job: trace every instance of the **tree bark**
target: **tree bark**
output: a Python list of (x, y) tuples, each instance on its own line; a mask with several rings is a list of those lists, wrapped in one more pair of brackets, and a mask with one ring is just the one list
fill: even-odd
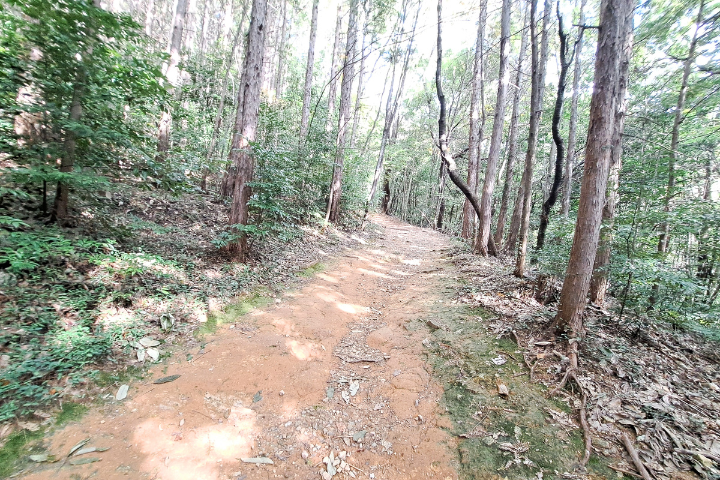
[[(237, 28), (233, 41), (232, 47), (225, 61), (226, 66), (222, 84), (220, 91), (220, 98), (214, 122), (213, 132), (207, 152), (206, 159), (206, 164), (209, 166), (215, 151), (222, 124), (225, 100), (228, 94), (227, 87), (234, 56), (241, 34), (247, 10), (247, 3), (245, 3), (240, 23)], [(221, 195), (226, 196), (231, 196), (230, 186), (227, 182), (228, 177), (226, 176), (221, 187)], [(209, 173), (209, 167), (206, 167), (203, 173), (203, 177), (201, 183), (201, 188), (205, 193), (207, 190), (207, 177)]]
[[(530, 121), (527, 148), (523, 173), (516, 203), (516, 209), (520, 212), (518, 234), (520, 244), (517, 254), (514, 275), (520, 278), (524, 277), (529, 230), (532, 194), (532, 179), (538, 136), (539, 127), (542, 113), (548, 42), (547, 36), (551, 5), (549, 0), (545, 0), (540, 48), (539, 53), (536, 31), (537, 0), (532, 0), (530, 20), (531, 50), (532, 80), (530, 110)], [(511, 236), (509, 240), (516, 241), (512, 236), (515, 233), (511, 231)]]
[[(619, 200), (619, 180), (622, 167), (622, 139), (627, 103), (626, 96), (629, 80), (629, 69), (632, 52), (632, 24), (629, 26), (623, 26), (621, 31), (626, 33), (629, 37), (624, 41), (618, 73), (618, 87), (616, 99), (616, 106), (615, 120), (612, 141), (612, 151), (610, 163), (610, 170), (605, 201), (602, 214), (602, 224), (600, 232), (599, 243), (594, 262), (590, 286), (590, 301), (596, 305), (603, 306), (609, 282), (609, 272), (610, 258), (613, 236), (615, 210)], [(628, 15), (625, 21), (632, 22), (632, 16)]]
[[(174, 16), (172, 32), (169, 47), (170, 58), (167, 66), (166, 77), (172, 89), (177, 86), (179, 78), (179, 66), (182, 41), (188, 6), (188, 0), (177, 0), (177, 4)], [(158, 130), (157, 145), (157, 160), (162, 162), (165, 158), (170, 147), (170, 132), (172, 120), (172, 116), (167, 104), (161, 116)]]
[(360, 64), (358, 74), (358, 83), (356, 93), (355, 105), (353, 111), (353, 118), (349, 144), (350, 144), (351, 148), (355, 148), (357, 131), (359, 125), (360, 117), (361, 102), (363, 94), (364, 85), (365, 63), (367, 57), (366, 52), (367, 29), (368, 23), (369, 13), (367, 10), (368, 1), (363, 0), (364, 21), (361, 35), (362, 37), (362, 43), (360, 55)]
[(602, 0), (600, 8), (600, 25), (596, 54), (593, 92), (590, 105), (588, 134), (585, 152), (585, 162), (575, 232), (557, 314), (553, 326), (555, 331), (567, 333), (576, 338), (584, 335), (582, 319), (591, 278), (593, 261), (596, 255), (609, 169), (617, 109), (616, 105), (619, 86), (619, 71), (625, 45), (632, 37), (632, 19), (634, 0)]
[(337, 62), (339, 54), (341, 38), (342, 20), (342, 9), (341, 5), (338, 5), (337, 10), (337, 16), (335, 30), (335, 35), (332, 54), (331, 62), (330, 81), (328, 97), (328, 111), (326, 125), (326, 130), (330, 130), (330, 127), (335, 106), (337, 90), (337, 79), (338, 75)]
[(482, 193), (477, 240), (475, 249), (484, 256), (488, 256), (488, 244), (491, 233), (492, 201), (497, 175), (497, 166), (500, 156), (504, 124), (506, 96), (509, 73), (507, 67), (509, 51), (511, 4), (511, 0), (503, 0), (501, 19), (500, 59), (497, 96), (493, 127)]
[[(562, 208), (562, 215), (567, 218), (569, 214), (570, 204), (572, 192), (572, 181), (575, 156), (578, 116), (578, 106), (580, 89), (579, 85), (582, 74), (581, 68), (582, 66), (581, 56), (583, 43), (584, 28), (580, 26), (577, 41), (575, 47), (575, 54), (573, 80), (573, 88), (568, 138), (568, 146), (564, 178)], [(586, 4), (586, 0), (580, 0), (579, 23), (582, 26), (585, 22), (584, 8)]]
[[(474, 59), (470, 111), (468, 151), (468, 174), (467, 185), (473, 193), (477, 190), (479, 163), (480, 128), (478, 124), (480, 120), (479, 107), (481, 91), (481, 83), (483, 79), (483, 50), (485, 25), (487, 13), (487, 0), (481, 0)], [(463, 216), (461, 237), (466, 239), (473, 238), (476, 214), (470, 201), (466, 199), (463, 206)], [(484, 120), (484, 112), (482, 114)]]
[(354, 73), (354, 67), (357, 26), (357, 16), (359, 0), (351, 0), (348, 24), (345, 52), (343, 63), (339, 115), (335, 160), (329, 195), (328, 205), (326, 215), (326, 220), (334, 223), (339, 220), (341, 194), (347, 129), (351, 119), (351, 96)]
[[(669, 159), (668, 157), (668, 181), (664, 201), (664, 210), (666, 215), (670, 214), (672, 197), (674, 196), (676, 179), (675, 169), (678, 158), (677, 151), (679, 140), (679, 131), (683, 118), (683, 112), (688, 86), (688, 82), (695, 56), (698, 39), (698, 35), (703, 19), (703, 13), (705, 1), (701, 0), (696, 20), (694, 33), (689, 48), (688, 55), (684, 62), (682, 80), (674, 116)], [(661, 225), (657, 251), (661, 255), (667, 252), (669, 241), (669, 224), (666, 219)]]
[(559, 126), (561, 119), (566, 83), (567, 72), (572, 59), (572, 55), (569, 60), (567, 57), (569, 49), (568, 34), (564, 32), (562, 18), (562, 16), (559, 11), (559, 0), (558, 1), (557, 8), (558, 28), (558, 32), (560, 44), (559, 49), (560, 71), (558, 81), (557, 93), (552, 120), (552, 134), (555, 147), (555, 152), (556, 156), (555, 160), (553, 181), (549, 191), (547, 199), (543, 202), (536, 245), (537, 251), (543, 248), (551, 210), (557, 201), (557, 197), (562, 180), (563, 168), (563, 159), (565, 155), (563, 140), (560, 135)]
[[(391, 83), (386, 105), (385, 120), (381, 141), (380, 149), (373, 179), (366, 203), (365, 212), (365, 217), (367, 216), (380, 176), (384, 169), (384, 160), (385, 150), (392, 130), (403, 93), (405, 81), (407, 74), (418, 20), (420, 11), (420, 6), (418, 6), (406, 52), (405, 51), (404, 61), (399, 81), (399, 86), (396, 94), (393, 93), (395, 74), (395, 62), (393, 62)], [(397, 135), (397, 127), (394, 133), (395, 138)]]
[[(251, 189), (247, 184), (252, 181), (254, 170), (254, 161), (250, 145), (255, 139), (261, 95), (266, 30), (265, 25), (267, 9), (267, 0), (254, 0), (252, 10), (240, 87), (238, 91), (237, 112), (231, 150), (227, 161), (231, 164), (229, 174), (232, 187), (232, 202), (228, 223), (230, 227), (237, 229), (239, 225), (248, 225), (248, 201), (251, 195)], [(240, 229), (237, 241), (228, 245), (229, 252), (244, 261), (248, 252), (246, 235)]]
[(315, 52), (315, 46), (317, 35), (317, 27), (319, 4), (319, 0), (313, 0), (312, 8), (311, 21), (310, 37), (307, 58), (302, 111), (301, 118), (300, 134), (301, 140), (304, 140), (307, 134), (309, 123), (310, 110)]
[(278, 56), (277, 71), (275, 77), (275, 84), (274, 86), (276, 99), (282, 96), (283, 84), (283, 76), (285, 56), (287, 25), (287, 0), (283, 0), (282, 13), (282, 18), (281, 35), (278, 48)]
[[(469, 188), (457, 171), (457, 167), (453, 157), (448, 148), (446, 99), (442, 87), (442, 0), (438, 0), (437, 8), (438, 22), (437, 44), (436, 85), (437, 94), (440, 107), (438, 126), (438, 137), (441, 156), (441, 160), (445, 165), (448, 176), (455, 185), (462, 191), (466, 198), (470, 201), (478, 216), (480, 216), (480, 203), (477, 197)], [(491, 252), (496, 250), (494, 242), (491, 236), (488, 247)]]
[(517, 155), (518, 139), (518, 134), (519, 108), (523, 90), (522, 81), (522, 68), (527, 46), (528, 35), (527, 34), (527, 13), (525, 19), (524, 30), (522, 34), (521, 43), (514, 86), (515, 90), (513, 94), (513, 104), (511, 118), (510, 130), (508, 142), (508, 152), (504, 183), (497, 223), (495, 237), (495, 243), (500, 246), (503, 240), (508, 206), (513, 182), (514, 170)]

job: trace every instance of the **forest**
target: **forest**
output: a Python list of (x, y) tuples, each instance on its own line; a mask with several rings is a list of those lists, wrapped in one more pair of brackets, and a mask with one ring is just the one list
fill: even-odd
[[(90, 400), (185, 356), (251, 310), (278, 307), (285, 294), (321, 272), (358, 248), (370, 255), (408, 228), (407, 248), (381, 258), (421, 258), (458, 279), (453, 301), (491, 312), (505, 323), (494, 333), (514, 340), (497, 358), (516, 360), (547, 397), (564, 397), (579, 437), (581, 469), (563, 476), (544, 467), (536, 475), (515, 442), (501, 452), (522, 471), (511, 478), (583, 478), (611, 478), (583, 470), (599, 447), (591, 439), (609, 435), (599, 408), (610, 408), (600, 385), (608, 375), (638, 393), (653, 364), (688, 373), (673, 381), (685, 394), (661, 393), (651, 414), (639, 399), (634, 430), (614, 430), (610, 458), (628, 454), (628, 463), (604, 472), (638, 478), (720, 478), (720, 356), (720, 0), (0, 0), (0, 464), (0, 479), (17, 471), (37, 435), (49, 435), (55, 417), (94, 408)], [(447, 411), (454, 410), (447, 396), (455, 380), (437, 373)], [(638, 370), (628, 376), (617, 364), (618, 351)], [(435, 342), (452, 350), (466, 341), (459, 335)], [(432, 335), (450, 335), (448, 328), (427, 320)], [(329, 458), (322, 479), (336, 476), (332, 449)], [(675, 397), (692, 406), (677, 420)], [(507, 401), (507, 382), (488, 387)], [(459, 466), (460, 478), (482, 478)], [(230, 478), (204, 472), (192, 478)], [(470, 368), (457, 363), (459, 379)]]

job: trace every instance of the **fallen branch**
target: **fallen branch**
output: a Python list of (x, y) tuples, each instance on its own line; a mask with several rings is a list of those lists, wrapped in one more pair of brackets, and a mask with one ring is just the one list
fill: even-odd
[(679, 448), (675, 448), (675, 452), (682, 454), (690, 455), (695, 456), (700, 455), (705, 457), (718, 463), (720, 463), (720, 455), (715, 454), (711, 452), (703, 451), (696, 451)]
[(623, 433), (621, 437), (623, 443), (631, 457), (636, 468), (641, 475), (644, 480), (653, 480), (651, 476), (641, 460), (638, 454), (631, 441), (627, 435)]
[(608, 467), (616, 471), (624, 474), (627, 475), (638, 478), (642, 478), (641, 476), (634, 472), (624, 469), (612, 465), (608, 465)]

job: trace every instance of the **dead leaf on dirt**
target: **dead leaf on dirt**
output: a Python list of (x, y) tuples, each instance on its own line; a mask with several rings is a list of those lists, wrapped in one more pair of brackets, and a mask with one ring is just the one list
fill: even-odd
[(154, 381), (153, 383), (156, 384), (162, 384), (169, 383), (174, 381), (180, 377), (180, 375), (171, 375), (169, 376), (163, 377)]
[(19, 428), (33, 432), (37, 431), (40, 429), (40, 425), (38, 423), (32, 422), (17, 422)]
[(116, 394), (116, 400), (119, 401), (124, 400), (127, 396), (128, 391), (129, 389), (129, 385), (121, 385)]
[(509, 394), (509, 390), (507, 386), (503, 383), (498, 383), (497, 386), (498, 391), (499, 395), (504, 396), (508, 396)]
[(157, 362), (159, 358), (160, 353), (158, 349), (154, 348), (147, 348), (146, 352), (149, 357), (154, 361)]
[(48, 454), (38, 454), (36, 455), (29, 455), (28, 457), (31, 461), (39, 463), (46, 462), (47, 462), (50, 458)]
[(160, 341), (147, 337), (143, 337), (137, 342), (144, 347), (148, 348), (149, 347), (154, 347), (160, 345)]
[(101, 461), (101, 459), (96, 457), (86, 457), (88, 458), (84, 458), (71, 460), (68, 463), (72, 465), (81, 465), (93, 463)]
[(241, 458), (241, 461), (245, 463), (260, 464), (269, 464), (271, 465), (275, 463), (269, 458), (265, 457), (254, 457), (252, 458)]
[(68, 454), (68, 456), (70, 456), (74, 453), (80, 449), (90, 441), (90, 438), (86, 438), (71, 448)]
[(95, 447), (90, 447), (86, 448), (83, 448), (79, 450), (76, 451), (73, 456), (77, 456), (89, 453), (96, 452), (103, 452), (109, 450), (109, 448)]

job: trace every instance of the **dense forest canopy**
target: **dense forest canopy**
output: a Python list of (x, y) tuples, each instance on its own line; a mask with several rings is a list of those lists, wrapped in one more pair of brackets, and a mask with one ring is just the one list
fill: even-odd
[[(560, 303), (553, 331), (583, 337), (582, 313), (588, 301), (643, 322), (659, 321), (718, 337), (720, 308), (720, 4), (717, 0), (557, 0), (485, 0), (437, 2), (433, 0), (1, 0), (0, 7), (0, 293), (3, 327), (20, 324), (23, 332), (6, 338), (1, 349), (14, 366), (0, 372), (0, 421), (27, 412), (49, 395), (44, 372), (67, 372), (103, 356), (127, 333), (107, 332), (96, 322), (99, 303), (132, 301), (105, 284), (67, 292), (58, 279), (70, 261), (143, 268), (132, 240), (138, 232), (157, 227), (118, 213), (123, 196), (162, 191), (182, 200), (196, 194), (212, 200), (223, 225), (203, 251), (247, 272), (260, 261), (255, 248), (264, 242), (297, 238), (308, 224), (361, 228), (369, 212), (378, 211), (461, 238), (476, 254), (501, 256), (516, 262), (515, 274), (554, 288), (546, 300)], [(10, 344), (30, 332), (32, 349), (43, 354), (47, 364), (38, 368)], [(182, 252), (153, 260), (181, 270)], [(44, 294), (18, 294), (26, 288), (46, 289)], [(69, 343), (80, 348), (70, 355), (61, 346)], [(60, 321), (73, 311), (72, 328)]]

